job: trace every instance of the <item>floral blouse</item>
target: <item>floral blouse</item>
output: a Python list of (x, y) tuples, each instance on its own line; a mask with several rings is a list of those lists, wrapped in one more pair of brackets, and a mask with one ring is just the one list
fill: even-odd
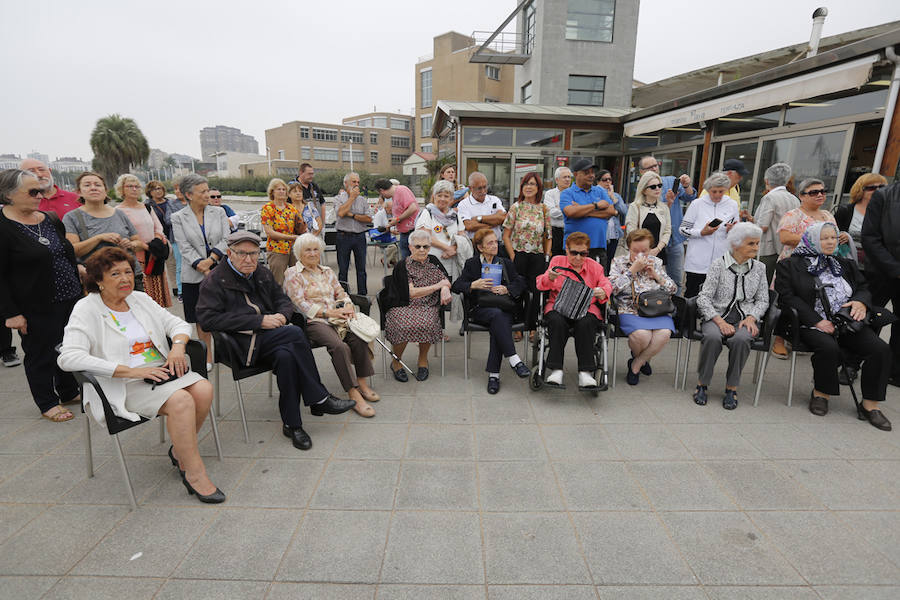
[[(295, 206), (291, 204), (286, 204), (284, 208), (278, 209), (273, 202), (269, 202), (261, 209), (261, 223), (265, 226), (267, 225), (277, 232), (285, 234), (293, 234), (296, 221), (301, 218), (299, 212)], [(270, 236), (267, 240), (266, 249), (268, 253), (289, 254), (291, 250), (292, 242), (280, 240), (273, 240)]]
[(661, 260), (656, 257), (648, 256), (656, 273), (662, 276), (662, 285), (643, 271), (635, 275), (629, 270), (633, 263), (629, 254), (624, 254), (613, 259), (609, 277), (612, 287), (615, 304), (618, 314), (636, 315), (635, 300), (632, 296), (632, 281), (634, 285), (634, 293), (639, 295), (644, 292), (660, 288), (672, 294), (677, 290), (677, 284), (668, 276)]
[(521, 200), (512, 205), (503, 223), (503, 227), (511, 230), (510, 237), (514, 252), (539, 253), (544, 253), (544, 240), (551, 235), (551, 227), (549, 211), (542, 203), (535, 204)]
[(327, 319), (316, 316), (321, 310), (334, 308), (337, 302), (343, 300), (349, 300), (349, 296), (340, 284), (333, 270), (328, 266), (320, 265), (318, 271), (314, 271), (305, 267), (299, 262), (285, 271), (283, 288), (299, 311), (306, 316), (308, 320), (327, 323)]
[[(799, 208), (786, 212), (780, 221), (777, 232), (786, 231), (798, 235), (802, 235), (808, 227), (818, 222), (829, 222), (836, 225), (835, 217), (829, 212), (819, 209), (818, 218), (810, 217)], [(791, 255), (796, 246), (792, 246), (784, 245), (778, 259), (779, 261)]]

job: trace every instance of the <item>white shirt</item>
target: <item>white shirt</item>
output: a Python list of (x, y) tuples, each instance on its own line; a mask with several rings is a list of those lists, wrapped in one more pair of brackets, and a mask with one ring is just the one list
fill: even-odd
[[(453, 243), (453, 237), (463, 228), (458, 214), (451, 209), (448, 217), (454, 220), (451, 225), (445, 228), (433, 218), (428, 208), (420, 210), (415, 223), (415, 229), (425, 229), (438, 238), (442, 242), (449, 245)], [(443, 251), (432, 244), (429, 254), (441, 258)]]
[(386, 229), (388, 228), (389, 219), (385, 210), (381, 207), (376, 213), (373, 218), (373, 228), (380, 228), (382, 227)]
[(552, 227), (564, 228), (564, 215), (562, 211), (559, 207), (560, 197), (560, 190), (557, 186), (551, 189), (546, 191), (544, 195), (543, 202), (548, 208)]
[(165, 360), (153, 343), (150, 337), (145, 329), (130, 310), (126, 312), (115, 311), (109, 310), (115, 328), (119, 329), (128, 339), (129, 357), (129, 367), (133, 368), (159, 365), (164, 364)]
[[(458, 204), (458, 213), (460, 221), (477, 219), (478, 216), (487, 216), (495, 214), (499, 212), (505, 212), (501, 198), (487, 194), (483, 202), (479, 202), (473, 198), (471, 194)], [(502, 239), (501, 228), (499, 225), (492, 228), (499, 241)], [(474, 231), (465, 231), (469, 238), (474, 237)]]

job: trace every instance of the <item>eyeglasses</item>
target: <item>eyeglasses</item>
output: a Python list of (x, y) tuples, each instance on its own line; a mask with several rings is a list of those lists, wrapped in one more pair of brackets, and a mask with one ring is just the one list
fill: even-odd
[(827, 194), (827, 191), (824, 189), (818, 189), (814, 190), (808, 190), (802, 193), (802, 195), (814, 196), (823, 195), (823, 196)]
[(43, 197), (43, 191), (39, 188), (31, 188), (33, 189), (29, 189), (27, 193), (30, 197), (35, 198), (39, 196)]
[(124, 188), (133, 189), (141, 189), (142, 186), (139, 184), (127, 184), (123, 186)]
[(657, 163), (649, 166), (645, 167), (644, 166), (644, 170), (648, 170), (659, 169), (660, 166), (659, 163)]
[(220, 194), (218, 195), (209, 195), (210, 199), (221, 199), (222, 197), (222, 195)]
[(613, 178), (609, 177), (603, 177), (599, 180), (602, 182), (611, 182)]
[(413, 245), (413, 247), (418, 250), (425, 250), (430, 249), (431, 245), (429, 244), (417, 244)]
[(883, 184), (873, 184), (871, 185), (867, 185), (863, 187), (864, 191), (872, 191), (880, 189), (885, 187), (885, 185)]
[(589, 251), (581, 251), (567, 250), (567, 253), (571, 256), (575, 256), (588, 257), (589, 255)]
[(647, 185), (645, 189), (653, 189), (653, 190), (662, 188), (664, 184), (660, 183), (658, 184)]
[(260, 251), (254, 251), (248, 252), (237, 250), (230, 251), (237, 257), (242, 259), (246, 258), (250, 258), (257, 259), (260, 255)]

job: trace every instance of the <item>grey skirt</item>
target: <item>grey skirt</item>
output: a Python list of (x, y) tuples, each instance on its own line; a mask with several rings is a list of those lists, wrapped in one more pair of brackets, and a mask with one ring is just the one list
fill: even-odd
[(153, 418), (157, 416), (162, 405), (176, 392), (204, 379), (201, 375), (192, 370), (181, 377), (154, 388), (140, 379), (129, 380), (126, 385), (125, 408), (146, 418)]

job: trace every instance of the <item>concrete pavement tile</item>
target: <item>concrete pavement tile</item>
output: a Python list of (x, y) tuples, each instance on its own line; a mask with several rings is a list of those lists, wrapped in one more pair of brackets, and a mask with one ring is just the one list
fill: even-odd
[(338, 443), (337, 448), (334, 454), (335, 458), (348, 459), (402, 459), (406, 443), (408, 424), (382, 424), (373, 422), (362, 424), (351, 423), (346, 425), (343, 435)]
[(551, 460), (583, 460), (587, 461), (600, 460), (622, 460), (620, 456), (612, 444), (602, 425), (550, 425), (541, 427), (541, 433), (545, 441)]
[(842, 523), (834, 513), (828, 512), (754, 512), (748, 514), (754, 522), (783, 553), (807, 581), (815, 585), (840, 584), (900, 584), (900, 570), (869, 545), (859, 539), (856, 533)]
[[(85, 479), (60, 498), (60, 502), (68, 504), (115, 504), (130, 505), (126, 483), (118, 459), (112, 458), (94, 470), (94, 477)], [(167, 458), (126, 455), (125, 459), (136, 498), (139, 503), (161, 482), (171, 477), (176, 471)]]
[(864, 474), (871, 479), (877, 481), (896, 496), (900, 496), (900, 477), (897, 477), (897, 473), (900, 472), (900, 461), (892, 460), (862, 460), (858, 461), (849, 461), (854, 469)]
[(0, 438), (0, 454), (43, 454), (83, 434), (83, 423), (79, 420), (84, 417), (79, 414), (74, 420), (63, 423), (52, 423), (44, 419), (19, 427)]
[(446, 395), (430, 394), (426, 396), (420, 396), (415, 399), (412, 406), (411, 423), (472, 424), (471, 398), (457, 395)]
[(478, 459), (482, 461), (495, 460), (514, 460), (547, 461), (547, 453), (541, 438), (538, 426), (529, 424), (522, 425), (475, 425), (475, 433)]
[(869, 512), (863, 511), (842, 511), (835, 513), (837, 517), (856, 533), (860, 540), (877, 550), (894, 563), (900, 565), (900, 517), (900, 513), (893, 511), (873, 511)]
[(70, 577), (59, 580), (54, 586), (43, 598), (49, 600), (80, 600), (84, 599), (99, 600), (118, 600), (125, 598), (136, 600), (151, 599), (163, 583), (162, 579), (129, 578), (121, 577), (112, 578), (106, 577)]
[(373, 600), (376, 588), (374, 585), (319, 584), (315, 583), (273, 583), (265, 600)]
[(658, 516), (644, 513), (575, 513), (573, 517), (595, 582), (605, 584), (694, 584), (698, 583), (667, 533)]
[(569, 511), (616, 511), (649, 510), (650, 506), (637, 484), (621, 462), (582, 462), (562, 463), (558, 462), (553, 464)]
[(0, 441), (4, 437), (11, 435), (18, 431), (26, 429), (34, 426), (37, 422), (32, 418), (20, 418), (16, 419), (12, 418), (0, 418)]
[(301, 458), (306, 459), (327, 458), (331, 457), (346, 425), (339, 423), (327, 423), (309, 419), (302, 425), (304, 429), (312, 439), (312, 446), (309, 450), (303, 451), (296, 449), (289, 438), (280, 433), (275, 435), (262, 445), (261, 457), (274, 458), (285, 458), (292, 459)]
[(795, 481), (785, 475), (770, 462), (762, 461), (723, 461), (702, 463), (704, 467), (709, 470), (725, 490), (743, 510), (781, 510), (802, 509), (819, 510), (825, 508), (817, 499)]
[(742, 436), (732, 424), (671, 424), (669, 429), (688, 449), (697, 460), (734, 459), (758, 459), (764, 456)]
[(511, 424), (515, 425), (535, 422), (530, 405), (526, 397), (507, 394), (499, 394), (495, 396), (473, 396), (472, 403), (475, 423), (482, 424)]
[(405, 461), (402, 466), (396, 505), (397, 509), (442, 510), (461, 510), (465, 511), (478, 510), (478, 498), (476, 482), (476, 464), (472, 462), (441, 462)]
[[(654, 415), (657, 422), (672, 424), (724, 424), (736, 422), (736, 418), (730, 412), (721, 408), (721, 397), (724, 392), (724, 387), (710, 386), (709, 390), (710, 400), (708, 406), (698, 406), (692, 400), (692, 394), (696, 385), (696, 380), (691, 379), (693, 373), (689, 372), (688, 381), (685, 391), (667, 389), (666, 393), (654, 394), (645, 392), (644, 400)], [(748, 396), (751, 402), (745, 402), (745, 406), (740, 406), (737, 410), (752, 410), (752, 397)]]
[[(801, 431), (809, 433), (827, 442), (828, 447), (841, 457), (854, 460), (871, 459), (883, 460), (890, 459), (900, 459), (900, 446), (894, 436), (876, 429), (867, 423), (854, 418), (852, 422), (842, 423), (825, 423), (798, 424), (797, 426)], [(830, 411), (828, 417), (833, 416)]]
[(605, 430), (611, 441), (625, 460), (690, 460), (691, 456), (683, 445), (663, 424), (605, 424)]
[(900, 498), (890, 495), (879, 478), (874, 478), (858, 469), (851, 463), (841, 460), (821, 461), (776, 461), (777, 466), (790, 477), (802, 485), (821, 500), (827, 507), (836, 510), (854, 510), (862, 508), (870, 510), (895, 509), (900, 508)]
[(411, 387), (402, 393), (410, 395), (393, 395), (390, 391), (386, 391), (378, 387), (377, 392), (382, 396), (382, 400), (372, 405), (376, 411), (376, 416), (371, 419), (365, 419), (350, 411), (348, 413), (352, 418), (347, 421), (351, 423), (361, 423), (376, 422), (380, 424), (404, 424), (410, 422), (410, 416), (413, 399)]
[[(221, 462), (214, 458), (205, 458), (204, 463), (210, 480), (214, 483), (228, 496), (236, 487), (246, 471), (255, 461), (251, 459), (239, 458), (226, 458)], [(158, 505), (179, 505), (193, 508), (199, 504), (196, 498), (188, 494), (175, 469), (170, 466), (171, 474), (163, 478), (157, 486), (143, 501), (143, 506)]]
[(266, 507), (279, 508), (302, 508), (306, 506), (320, 478), (325, 464), (324, 460), (280, 459), (260, 459), (247, 470), (238, 487), (232, 490), (228, 495), (229, 506)]
[(551, 586), (531, 585), (527, 586), (515, 585), (489, 585), (488, 590), (488, 600), (596, 600), (597, 597), (592, 586), (586, 585), (563, 585)]
[[(260, 454), (264, 445), (278, 435), (286, 442), (290, 443), (288, 439), (283, 437), (281, 431), (282, 423), (252, 421), (248, 423), (250, 438), (249, 444), (244, 441), (242, 424), (238, 421), (222, 421), (218, 426), (220, 441), (224, 457), (243, 458), (255, 458)], [(216, 450), (213, 436), (206, 436), (199, 445), (201, 455), (205, 457), (216, 457)], [(166, 452), (168, 448), (167, 443), (162, 451)]]
[(484, 586), (464, 585), (447, 586), (443, 585), (382, 585), (378, 586), (377, 600), (485, 600), (486, 596)]
[(800, 587), (792, 586), (778, 587), (756, 586), (707, 586), (705, 589), (711, 600), (817, 600), (819, 596), (809, 587)]
[(529, 462), (482, 462), (478, 464), (478, 473), (481, 507), (483, 511), (509, 512), (514, 511), (563, 511), (564, 507), (554, 473), (547, 462), (527, 461)]
[(314, 581), (338, 583), (377, 583), (385, 547), (390, 520), (391, 512), (367, 511), (326, 511), (312, 510), (307, 512), (293, 541), (282, 561), (276, 577), (280, 581)]
[(674, 512), (661, 514), (673, 538), (701, 583), (709, 585), (801, 585), (805, 583), (787, 561), (750, 521), (740, 512)]
[[(3, 482), (0, 486), (0, 502), (39, 503), (58, 498), (87, 478), (84, 457), (46, 455)], [(94, 466), (97, 473), (106, 459), (97, 457)], [(120, 485), (124, 485), (124, 480), (120, 480)], [(124, 494), (124, 488), (120, 488)]]
[(540, 424), (579, 424), (596, 422), (596, 413), (581, 396), (568, 396), (560, 394), (551, 395), (533, 395), (530, 399), (536, 421)]
[(225, 508), (220, 509), (216, 519), (196, 542), (175, 572), (174, 577), (196, 579), (271, 580), (274, 575), (300, 519), (301, 511), (261, 509)]
[(651, 502), (657, 510), (736, 510), (737, 506), (725, 495), (717, 483), (707, 471), (695, 463), (685, 462), (629, 462), (626, 466), (640, 486), (645, 490)]
[(59, 577), (17, 576), (0, 576), (0, 595), (5, 598), (20, 600), (38, 600), (58, 581)]
[(599, 398), (586, 398), (587, 404), (593, 408), (596, 415), (595, 420), (602, 423), (645, 424), (660, 422), (657, 415), (643, 399), (648, 393), (644, 389), (641, 396), (622, 396), (620, 391), (624, 388), (620, 385), (615, 391), (608, 395), (601, 394)]
[(12, 477), (21, 471), (27, 468), (36, 461), (40, 459), (43, 455), (37, 454), (31, 454), (27, 455), (0, 455), (0, 483)]
[(554, 583), (577, 584), (592, 583), (583, 558), (579, 550), (571, 523), (564, 513), (492, 513), (483, 515), (487, 578), (490, 584), (526, 584), (531, 583), (550, 584)]
[(900, 586), (818, 586), (813, 589), (818, 593), (822, 600), (896, 600), (900, 595)]
[(310, 504), (310, 508), (331, 509), (392, 509), (400, 463), (396, 461), (331, 461), (328, 465), (317, 490)]
[[(110, 456), (115, 454), (115, 444), (113, 436), (109, 435), (107, 428), (97, 423), (91, 419), (91, 444), (93, 456)], [(84, 455), (86, 448), (84, 437), (84, 423), (80, 421), (77, 425), (81, 435), (70, 436), (64, 443), (53, 448), (51, 452), (55, 454), (72, 455)], [(130, 453), (126, 445), (144, 433), (141, 426), (120, 433), (120, 439), (127, 457)], [(155, 427), (158, 435), (158, 424), (145, 424), (145, 426)], [(79, 414), (76, 420), (82, 415)]]
[(470, 460), (474, 458), (474, 452), (473, 431), (471, 426), (464, 425), (413, 424), (410, 428), (405, 457), (415, 459), (435, 459)]
[(384, 583), (474, 584), (484, 584), (484, 571), (481, 548), (481, 536), (478, 513), (398, 512), (394, 514), (381, 577)]
[(117, 577), (168, 577), (178, 565), (191, 546), (218, 512), (207, 507), (189, 508), (167, 507), (163, 508), (141, 507), (141, 509), (129, 513), (117, 527), (106, 535), (70, 572), (75, 575), (91, 575)]
[(700, 586), (630, 586), (626, 587), (612, 586), (598, 586), (597, 590), (601, 600), (705, 600), (707, 597)]
[(0, 544), (8, 538), (24, 527), (32, 520), (45, 511), (50, 506), (46, 504), (10, 504), (6, 505), (0, 505)]
[(798, 429), (794, 424), (781, 422), (761, 424), (745, 424), (735, 425), (734, 428), (766, 457), (778, 459), (837, 459), (837, 454), (828, 446), (820, 432), (812, 433)]
[(220, 600), (224, 599), (263, 600), (270, 583), (261, 581), (235, 581), (180, 579), (168, 579), (158, 592), (154, 600)]
[(0, 573), (28, 575), (59, 575), (67, 573), (128, 511), (123, 507), (100, 507), (71, 505), (45, 513), (44, 518), (34, 519), (0, 546)]

